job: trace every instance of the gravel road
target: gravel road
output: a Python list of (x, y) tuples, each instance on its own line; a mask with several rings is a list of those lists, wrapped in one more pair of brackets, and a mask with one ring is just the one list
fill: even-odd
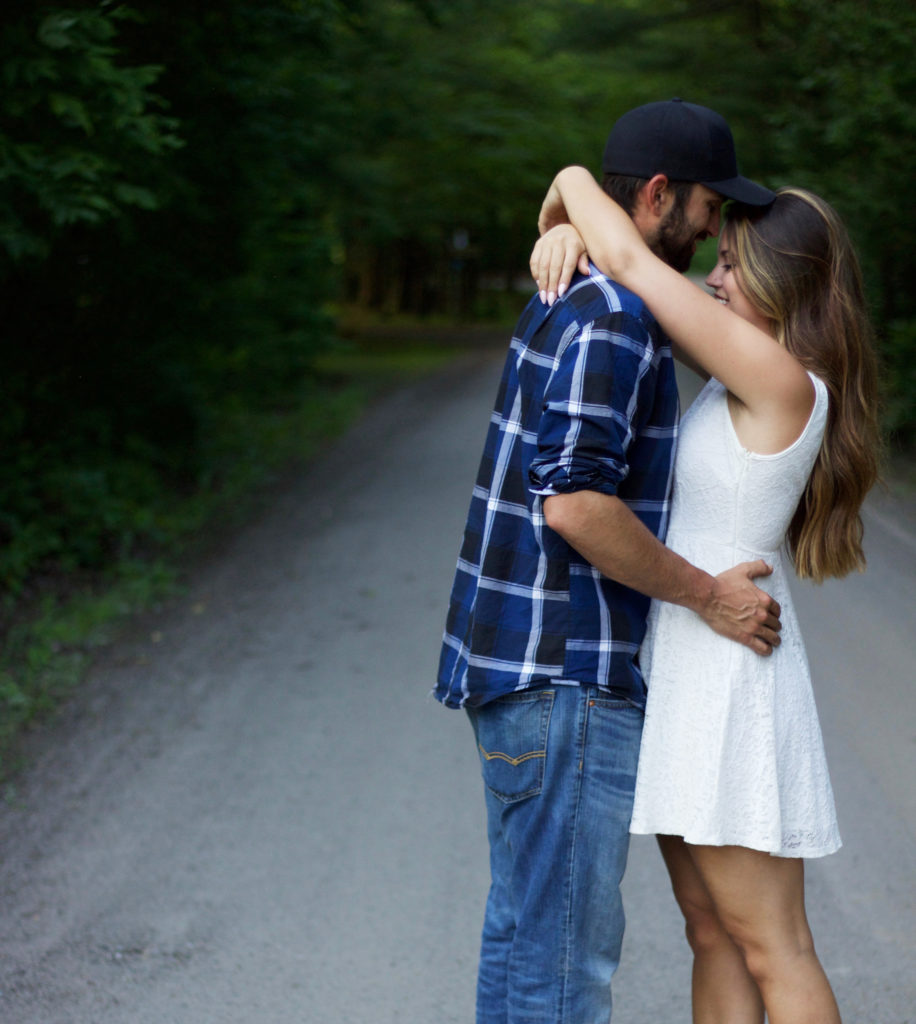
[[(477, 940), (487, 881), (483, 804), (471, 734), (463, 715), (443, 710), (429, 698), (452, 569), (502, 356), (481, 350), (423, 384), (405, 388), (381, 402), (315, 466), (271, 496), (259, 521), (229, 538), (192, 574), (188, 594), (138, 625), (103, 654), (80, 696), (32, 742), (31, 761), (0, 808), (0, 1022), (21, 1024), (471, 1024)], [(916, 619), (916, 533), (911, 502), (877, 495), (868, 516), (869, 572), (861, 578), (798, 590), (846, 846), (808, 869), (809, 903), (819, 949), (849, 1022), (916, 1023)], [(616, 990), (615, 1024), (689, 1024), (689, 958), (661, 864), (651, 840), (634, 841), (627, 880), (628, 940)]]

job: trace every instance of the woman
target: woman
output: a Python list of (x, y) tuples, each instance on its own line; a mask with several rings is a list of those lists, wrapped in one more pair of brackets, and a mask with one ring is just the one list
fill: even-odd
[(681, 423), (668, 545), (711, 574), (740, 560), (763, 557), (775, 567), (766, 587), (782, 605), (782, 645), (767, 659), (715, 635), (692, 612), (672, 604), (654, 603), (641, 656), (649, 692), (631, 832), (657, 834), (694, 953), (693, 1010), (695, 1024), (763, 1024), (833, 1024), (841, 1019), (833, 994), (816, 955), (805, 913), (802, 858), (828, 855), (841, 845), (806, 658), (786, 579), (786, 547), (798, 575), (818, 581), (864, 567), (860, 506), (877, 475), (876, 369), (857, 262), (840, 221), (828, 204), (802, 189), (782, 189), (767, 209), (733, 207), (721, 236), (717, 265), (707, 279), (715, 297), (704, 294), (650, 252), (625, 212), (605, 195), (584, 168), (568, 168), (557, 177), (541, 211), (542, 230), (568, 219), (582, 238), (566, 227), (541, 239), (532, 256), (532, 270), (542, 291), (562, 295), (584, 250), (599, 269), (640, 295), (686, 359), (712, 377)]

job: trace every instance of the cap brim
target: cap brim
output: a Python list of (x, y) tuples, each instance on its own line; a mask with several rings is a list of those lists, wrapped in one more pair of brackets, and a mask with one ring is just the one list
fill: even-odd
[(775, 198), (774, 192), (741, 176), (721, 181), (706, 181), (701, 183), (727, 198), (732, 199), (751, 206), (768, 206)]

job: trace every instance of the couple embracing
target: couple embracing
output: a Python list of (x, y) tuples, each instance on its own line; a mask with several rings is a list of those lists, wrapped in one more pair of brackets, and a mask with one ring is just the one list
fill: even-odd
[[(803, 858), (828, 855), (841, 845), (805, 653), (788, 588), (789, 571), (818, 581), (863, 566), (860, 506), (877, 474), (876, 371), (857, 261), (835, 211), (815, 195), (793, 187), (772, 192), (739, 175), (731, 132), (722, 117), (706, 108), (674, 99), (638, 107), (619, 118), (606, 143), (601, 186), (581, 167), (559, 173), (543, 203), (531, 266), (539, 289), (516, 324), (471, 501), (448, 614), (436, 695), (446, 706), (466, 709), (476, 738), (485, 785), (491, 872), (478, 975), (477, 1024), (607, 1024), (624, 926), (620, 889), (631, 833), (657, 834), (693, 952), (694, 1024), (824, 1024), (840, 1021), (836, 1001), (814, 950), (804, 906)], [(683, 277), (698, 242), (719, 234), (721, 242), (708, 296)], [(672, 352), (709, 381), (681, 421)]]

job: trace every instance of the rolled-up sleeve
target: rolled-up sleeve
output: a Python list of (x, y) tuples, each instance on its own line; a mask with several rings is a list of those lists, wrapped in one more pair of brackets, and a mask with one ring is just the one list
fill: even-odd
[(560, 353), (547, 387), (537, 437), (537, 452), (531, 463), (529, 476), (532, 493), (542, 496), (585, 490), (614, 494), (628, 473), (628, 451), (638, 424), (641, 392), (652, 385), (655, 346), (644, 324), (626, 314), (619, 313), (600, 318), (584, 326)]

